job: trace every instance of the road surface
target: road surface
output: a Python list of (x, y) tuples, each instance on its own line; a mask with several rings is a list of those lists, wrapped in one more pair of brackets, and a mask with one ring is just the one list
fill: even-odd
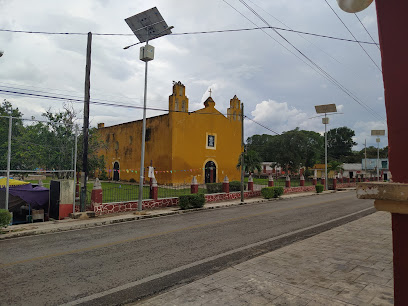
[(93, 228), (0, 241), (0, 305), (59, 305), (63, 304), (110, 305), (127, 303), (197, 279), (219, 271), (227, 267), (281, 247), (374, 212), (373, 200), (357, 200), (354, 192), (349, 191), (245, 205), (135, 221)]

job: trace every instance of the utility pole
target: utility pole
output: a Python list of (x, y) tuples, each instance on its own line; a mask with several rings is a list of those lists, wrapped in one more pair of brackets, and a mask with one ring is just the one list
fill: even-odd
[(242, 132), (241, 139), (242, 152), (241, 155), (241, 203), (244, 203), (244, 174), (245, 170), (244, 159), (245, 150), (244, 137), (244, 105), (245, 104), (241, 103), (241, 134)]
[(90, 91), (90, 82), (91, 60), (92, 33), (90, 32), (88, 33), (87, 46), (86, 66), (85, 83), (85, 87), (84, 108), (83, 131), (83, 161), (81, 177), (81, 211), (85, 211), (86, 204), (87, 190), (87, 179), (89, 171), (88, 170), (88, 141), (89, 119), (89, 113)]

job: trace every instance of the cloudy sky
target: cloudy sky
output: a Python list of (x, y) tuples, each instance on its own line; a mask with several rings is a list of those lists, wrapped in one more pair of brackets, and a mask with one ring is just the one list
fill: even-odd
[[(371, 59), (357, 43), (319, 37), (278, 30), (296, 49), (271, 29), (204, 34), (171, 35), (152, 41), (156, 49), (155, 60), (149, 63), (148, 90), (148, 107), (167, 109), (173, 81), (182, 81), (190, 101), (189, 111), (201, 109), (211, 87), (217, 109), (226, 114), (230, 99), (235, 95), (245, 103), (245, 115), (270, 129), (264, 128), (249, 120), (245, 121), (245, 137), (255, 134), (273, 134), (270, 130), (280, 133), (297, 127), (318, 132), (324, 131), (324, 126), (316, 116), (314, 105), (335, 103), (342, 114), (332, 115), (329, 128), (347, 126), (356, 131), (357, 149), (361, 149), (366, 138), (368, 145), (375, 145), (375, 138), (370, 136), (370, 129), (386, 129), (383, 87), (380, 52), (376, 45), (362, 44)], [(259, 14), (259, 18), (238, 0), (152, 0), (148, 1), (78, 0), (65, 1), (59, 0), (0, 0), (0, 30), (93, 33), (91, 80), (91, 100), (114, 104), (143, 106), (144, 63), (139, 60), (139, 45), (124, 51), (123, 47), (138, 41), (123, 19), (156, 6), (168, 24), (174, 26), (173, 33), (254, 28), (268, 25), (277, 27), (347, 39), (354, 39), (324, 0), (273, 0), (245, 0), (247, 4)], [(41, 114), (50, 107), (55, 111), (63, 109), (64, 101), (29, 97), (3, 92), (11, 91), (83, 100), (87, 36), (83, 35), (53, 35), (20, 33), (0, 31), (0, 49), (5, 53), (0, 59), (0, 100), (7, 99), (20, 109), (26, 118), (41, 118)], [(142, 112), (137, 109), (91, 104), (90, 113), (92, 126), (102, 121), (107, 125), (142, 119)], [(341, 11), (334, 0), (327, 1), (358, 40), (371, 43), (371, 39), (355, 15)], [(357, 15), (377, 43), (378, 38), (375, 8), (374, 4)], [(81, 118), (83, 107), (81, 103), (73, 103)], [(102, 36), (97, 33), (129, 34), (120, 36)], [(148, 117), (164, 113), (148, 111)], [(387, 143), (384, 137), (381, 146)]]

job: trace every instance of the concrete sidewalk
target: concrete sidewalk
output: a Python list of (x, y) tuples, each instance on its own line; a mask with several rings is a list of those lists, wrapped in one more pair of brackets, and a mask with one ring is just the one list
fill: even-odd
[(157, 296), (134, 304), (147, 306), (162, 305), (346, 305), (393, 305), (392, 238), (390, 213), (377, 212), (373, 214), (255, 258), (199, 280), (172, 290)]
[[(73, 230), (93, 227), (148, 218), (158, 217), (175, 214), (188, 213), (193, 211), (220, 208), (231, 206), (242, 205), (239, 199), (235, 200), (211, 203), (206, 203), (203, 208), (184, 210), (180, 210), (178, 206), (151, 210), (146, 210), (141, 213), (132, 211), (124, 213), (119, 213), (99, 216), (95, 218), (87, 219), (70, 219), (42, 222), (38, 222), (25, 224), (13, 225), (1, 230), (4, 232), (0, 234), (0, 240), (26, 236)], [(314, 192), (309, 192), (305, 193), (297, 193), (282, 195), (280, 199), (276, 199), (266, 200), (260, 197), (245, 199), (245, 204), (250, 204), (268, 201), (281, 200), (307, 196), (317, 196), (321, 195)], [(326, 194), (334, 191), (326, 191), (321, 194)]]

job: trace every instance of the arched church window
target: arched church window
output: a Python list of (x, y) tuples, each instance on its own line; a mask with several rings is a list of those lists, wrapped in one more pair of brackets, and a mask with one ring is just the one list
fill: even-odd
[(186, 110), (186, 103), (183, 99), (182, 104), (182, 111), (185, 112)]
[(179, 109), (179, 102), (177, 97), (175, 100), (175, 110), (178, 111)]

